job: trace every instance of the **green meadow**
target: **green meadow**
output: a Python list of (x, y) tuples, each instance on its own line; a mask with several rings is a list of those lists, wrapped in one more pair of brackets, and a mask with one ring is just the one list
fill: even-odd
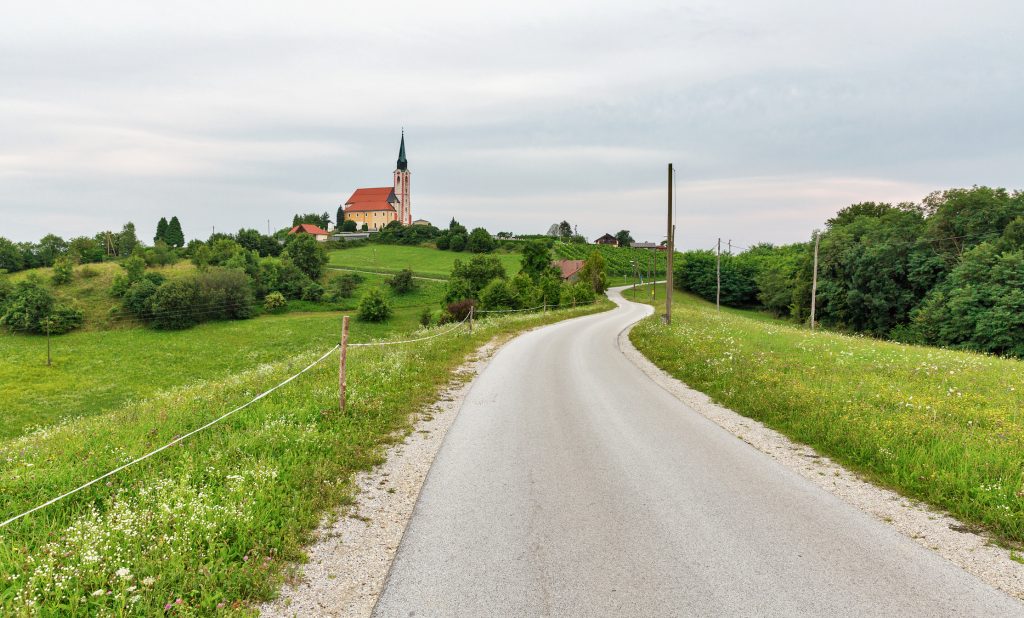
[[(441, 251), (431, 247), (369, 244), (331, 252), (328, 267), (340, 268), (385, 273), (393, 273), (408, 268), (417, 276), (447, 279), (452, 271), (455, 260), (469, 261), (475, 254), (464, 252)], [(500, 260), (510, 277), (520, 270), (521, 255), (514, 253), (505, 253), (498, 252), (491, 254)]]
[[(373, 286), (384, 286), (385, 276), (366, 275), (352, 298), (333, 303), (288, 302), (297, 311), (238, 321), (207, 322), (183, 331), (160, 331), (136, 326), (109, 330), (84, 330), (50, 338), (52, 366), (46, 366), (47, 338), (38, 335), (0, 334), (0, 409), (3, 415), (0, 438), (16, 436), (33, 427), (45, 426), (60, 420), (101, 413), (133, 400), (142, 400), (159, 391), (200, 380), (219, 379), (245, 369), (310, 350), (322, 349), (338, 341), (342, 314), (354, 315), (361, 293)], [(419, 280), (412, 292), (390, 298), (395, 314), (383, 324), (352, 321), (351, 341), (358, 342), (416, 328), (424, 306), (439, 310), (444, 284)]]
[[(656, 316), (643, 320), (629, 335), (636, 347), (661, 368), (725, 406), (765, 424), (864, 474), (868, 479), (948, 511), (956, 517), (990, 531), (1004, 543), (1019, 547), (1024, 538), (1024, 362), (972, 353), (906, 345), (822, 331), (814, 332), (736, 309), (716, 312), (714, 305), (687, 294), (676, 292), (673, 299), (673, 323), (666, 328)], [(659, 285), (658, 308), (663, 307), (665, 289)], [(649, 288), (638, 292), (641, 301), (649, 302)]]
[[(339, 412), (337, 352), (287, 385), (209, 429), (56, 504), (0, 529), (0, 615), (252, 615), (254, 604), (273, 597), (294, 562), (303, 560), (311, 532), (328, 510), (353, 501), (352, 474), (381, 462), (385, 448), (407, 432), (416, 412), (436, 400), (455, 369), (483, 343), (540, 325), (612, 307), (604, 298), (590, 307), (480, 319), (471, 335), (462, 327), (439, 337), (411, 344), (349, 349), (348, 406)], [(4, 369), (36, 385), (24, 393), (12, 393), (5, 375), (5, 410), (20, 397), (44, 388), (69, 418), (14, 437), (0, 438), (0, 521), (39, 504), (205, 424), (299, 371), (337, 343), (339, 314), (289, 315), (203, 325), (189, 331), (170, 333), (143, 330), (77, 334), (56, 338), (56, 368), (27, 369), (40, 361), (37, 338), (32, 339), (18, 369)], [(382, 326), (352, 322), (353, 341), (429, 335), (452, 326), (412, 330), (417, 309), (410, 308)], [(24, 344), (21, 338), (3, 337), (8, 352)], [(31, 414), (32, 406), (24, 406), (17, 419)]]

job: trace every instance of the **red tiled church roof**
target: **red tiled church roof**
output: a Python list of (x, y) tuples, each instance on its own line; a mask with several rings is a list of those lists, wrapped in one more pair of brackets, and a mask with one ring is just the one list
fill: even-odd
[(363, 188), (357, 189), (345, 203), (345, 212), (388, 211), (395, 212), (395, 208), (391, 205), (397, 201), (393, 187), (383, 187), (381, 188)]
[(329, 235), (329, 232), (313, 224), (301, 224), (292, 228), (289, 232), (289, 234), (293, 234), (301, 232), (313, 235)]

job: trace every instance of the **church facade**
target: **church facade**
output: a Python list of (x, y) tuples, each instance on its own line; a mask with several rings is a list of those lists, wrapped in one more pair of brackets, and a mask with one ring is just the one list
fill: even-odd
[(393, 174), (393, 185), (389, 187), (356, 189), (352, 195), (342, 206), (339, 215), (339, 225), (344, 221), (354, 221), (359, 230), (365, 225), (370, 230), (379, 230), (394, 220), (410, 226), (413, 222), (411, 212), (411, 173), (408, 169), (405, 148), (403, 130), (397, 164)]

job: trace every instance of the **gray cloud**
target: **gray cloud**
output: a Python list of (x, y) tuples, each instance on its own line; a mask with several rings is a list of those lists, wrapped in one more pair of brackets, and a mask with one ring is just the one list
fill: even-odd
[(1015, 2), (907, 2), (815, 3), (789, 2), (670, 2), (368, 3), (302, 2), (284, 6), (238, 3), (43, 2), (9, 7), (0, 26), (0, 235), (24, 241), (52, 232), (72, 237), (134, 221), (145, 238), (160, 216), (177, 214), (190, 236), (220, 230), (287, 225), (295, 212), (333, 211), (356, 187), (389, 184), (401, 125), (407, 128), (415, 217), (535, 233), (564, 217), (591, 237), (625, 227), (644, 240), (663, 238), (665, 164), (672, 160), (679, 168), (680, 236), (684, 246), (710, 246), (719, 235), (742, 242), (803, 240), (834, 211), (856, 200), (918, 200), (932, 189), (973, 184), (1019, 187), (1022, 136), (1020, 71), (1024, 50), (1016, 31), (1024, 10)]

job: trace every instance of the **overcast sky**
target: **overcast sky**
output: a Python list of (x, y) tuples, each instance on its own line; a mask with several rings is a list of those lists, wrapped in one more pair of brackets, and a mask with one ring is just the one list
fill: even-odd
[(1018, 1), (704, 2), (357, 2), (48, 2), (6, 2), (0, 22), (0, 236), (32, 241), (51, 231), (66, 238), (135, 223), (143, 240), (151, 242), (158, 217), (179, 215), (188, 238), (247, 227), (286, 227), (295, 212), (334, 212), (356, 187), (389, 186), (404, 125), (412, 180), (413, 216), (444, 225), (453, 216), (469, 227), (539, 234), (565, 218), (591, 238), (626, 227), (638, 241), (664, 238), (667, 162), (678, 167), (678, 241), (686, 248), (711, 246), (719, 236), (739, 244), (803, 241), (835, 211), (855, 201), (918, 201), (932, 190), (977, 184), (1024, 188), (1024, 36), (1024, 3)]

